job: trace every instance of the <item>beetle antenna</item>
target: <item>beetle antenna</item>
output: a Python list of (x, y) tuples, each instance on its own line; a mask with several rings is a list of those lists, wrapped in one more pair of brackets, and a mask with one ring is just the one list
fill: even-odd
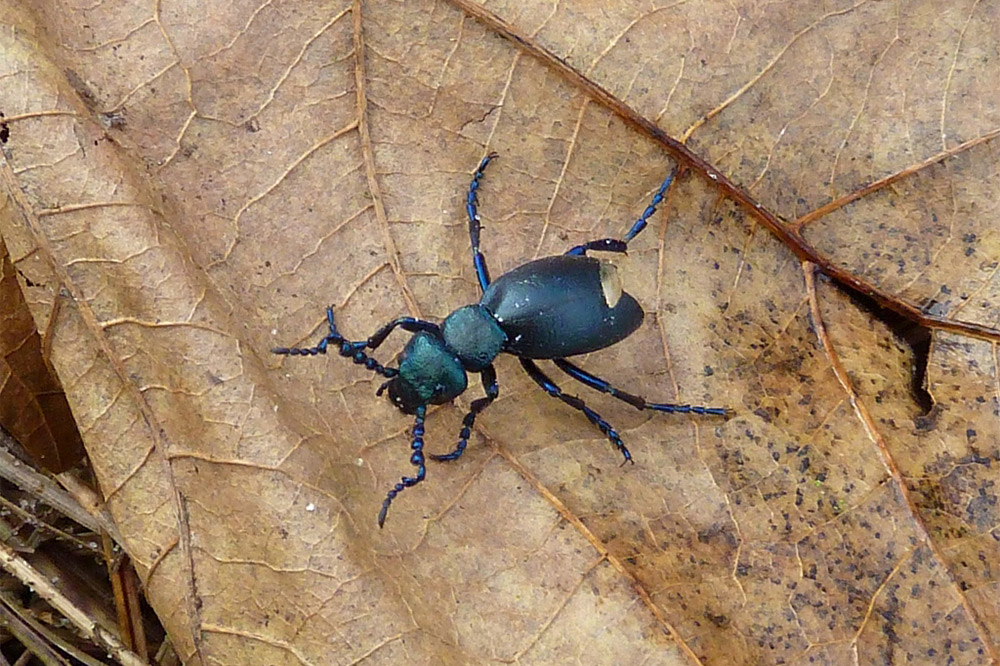
[(417, 467), (416, 476), (412, 477), (403, 476), (387, 494), (377, 518), (379, 528), (383, 527), (391, 503), (400, 492), (406, 488), (414, 486), (425, 478), (426, 469), (423, 450), (424, 420), (426, 412), (426, 406), (421, 406), (416, 409), (416, 419), (412, 431), (413, 439), (411, 445), (412, 453), (410, 459), (411, 464)]
[(370, 345), (370, 341), (351, 341), (344, 338), (337, 330), (334, 320), (333, 307), (327, 309), (329, 332), (316, 346), (308, 348), (272, 348), (272, 353), (283, 355), (298, 356), (312, 356), (327, 353), (328, 346), (332, 343), (338, 347), (337, 351), (341, 356), (352, 359), (355, 364), (363, 365), (368, 369), (382, 376), (390, 379), (398, 374), (398, 370), (394, 368), (387, 368), (365, 353), (364, 349)]
[(481, 218), (478, 213), (478, 190), (480, 182), (484, 175), (484, 171), (490, 162), (498, 157), (498, 153), (492, 152), (483, 158), (473, 176), (468, 189), (466, 203), (466, 209), (469, 221), (469, 233), (474, 266), (481, 291), (484, 292), (490, 283), (490, 278), (485, 258), (480, 249)]

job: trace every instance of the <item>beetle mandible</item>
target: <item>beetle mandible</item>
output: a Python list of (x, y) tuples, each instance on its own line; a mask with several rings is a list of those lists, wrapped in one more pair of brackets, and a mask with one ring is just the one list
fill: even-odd
[[(384, 393), (403, 412), (414, 416), (410, 463), (416, 467), (416, 476), (405, 476), (389, 490), (378, 515), (378, 526), (383, 527), (390, 504), (401, 491), (425, 479), (424, 427), (427, 405), (448, 403), (467, 390), (467, 372), (479, 373), (486, 396), (472, 401), (453, 452), (429, 456), (436, 461), (454, 461), (464, 454), (476, 417), (498, 397), (499, 389), (493, 360), (502, 352), (516, 356), (531, 379), (549, 394), (584, 414), (601, 431), (629, 463), (633, 458), (613, 426), (576, 396), (566, 394), (534, 362), (540, 359), (551, 360), (560, 371), (590, 388), (608, 394), (640, 410), (726, 416), (725, 408), (647, 402), (644, 398), (622, 390), (566, 360), (570, 357), (602, 349), (625, 339), (639, 327), (645, 315), (635, 298), (623, 290), (615, 265), (587, 255), (591, 250), (626, 254), (628, 245), (644, 228), (664, 196), (677, 171), (672, 170), (623, 239), (606, 238), (577, 245), (564, 254), (536, 259), (516, 268), (491, 281), (486, 260), (479, 247), (481, 226), (477, 193), (486, 168), (498, 154), (492, 152), (483, 158), (472, 177), (466, 200), (473, 262), (482, 297), (478, 303), (461, 307), (447, 316), (442, 324), (401, 316), (382, 326), (366, 340), (352, 341), (343, 337), (336, 328), (332, 306), (327, 309), (328, 333), (314, 348), (273, 348), (275, 354), (309, 356), (326, 353), (332, 343), (339, 354), (387, 379), (375, 392), (380, 396)], [(377, 349), (396, 327), (414, 334), (400, 354), (398, 367), (385, 367), (364, 351)]]

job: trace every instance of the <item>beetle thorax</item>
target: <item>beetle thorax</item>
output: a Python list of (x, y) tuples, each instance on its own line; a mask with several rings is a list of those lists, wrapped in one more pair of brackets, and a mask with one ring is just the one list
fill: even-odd
[(500, 352), (506, 339), (506, 335), (492, 314), (482, 306), (477, 304), (462, 307), (450, 314), (443, 323), (442, 332), (445, 343), (458, 357), (467, 371), (476, 372), (484, 370)]

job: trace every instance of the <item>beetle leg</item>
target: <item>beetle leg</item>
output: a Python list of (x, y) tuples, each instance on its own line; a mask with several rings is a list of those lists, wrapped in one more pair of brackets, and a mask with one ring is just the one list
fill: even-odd
[(589, 251), (601, 251), (623, 253), (627, 253), (627, 242), (617, 239), (607, 238), (588, 242), (574, 247), (564, 253), (567, 255), (584, 255)]
[(635, 221), (623, 240), (609, 238), (592, 241), (573, 247), (564, 254), (571, 255), (584, 255), (589, 251), (603, 251), (623, 253), (627, 252), (627, 245), (633, 239), (647, 226), (648, 220), (655, 212), (658, 205), (662, 202), (666, 192), (673, 180), (677, 171), (676, 166), (668, 175), (657, 191), (641, 216)]
[(492, 159), (496, 158), (498, 154), (494, 152), (489, 154), (483, 159), (474, 173), (468, 189), (466, 207), (469, 220), (469, 232), (474, 265), (481, 291), (485, 291), (490, 282), (489, 274), (484, 255), (481, 253), (479, 245), (480, 241), (481, 221), (477, 208), (478, 204), (477, 192), (485, 169)]
[(388, 510), (394, 498), (404, 489), (415, 485), (424, 479), (426, 474), (425, 461), (423, 450), (424, 420), (426, 412), (426, 406), (421, 406), (416, 409), (416, 419), (412, 431), (413, 439), (411, 443), (412, 453), (410, 459), (411, 464), (418, 468), (415, 477), (405, 476), (389, 490), (377, 517), (379, 528), (383, 527)]
[(708, 407), (662, 403), (649, 403), (643, 398), (616, 388), (604, 380), (588, 372), (564, 359), (554, 359), (555, 365), (572, 378), (598, 391), (608, 394), (641, 410), (649, 410), (672, 413), (691, 413), (703, 415), (727, 416), (727, 409), (718, 407)]
[(542, 372), (532, 360), (525, 358), (519, 358), (521, 365), (532, 379), (551, 396), (556, 398), (576, 409), (583, 412), (592, 423), (601, 430), (622, 454), (626, 462), (633, 462), (629, 451), (614, 428), (597, 413), (591, 409), (579, 398), (575, 396), (564, 394), (558, 386)]
[(430, 457), (436, 461), (452, 461), (458, 459), (463, 453), (466, 447), (477, 415), (493, 402), (497, 397), (499, 392), (495, 369), (491, 363), (480, 374), (486, 397), (475, 400), (471, 403), (469, 412), (465, 415), (459, 441), (455, 449), (451, 453), (440, 455), (431, 454)]

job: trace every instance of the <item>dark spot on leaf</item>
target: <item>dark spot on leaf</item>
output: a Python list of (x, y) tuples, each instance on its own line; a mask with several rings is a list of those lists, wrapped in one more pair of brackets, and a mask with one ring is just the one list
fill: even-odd
[(108, 129), (123, 130), (127, 125), (125, 109), (121, 108), (109, 112), (98, 114), (98, 118), (103, 125)]
[(966, 510), (966, 514), (969, 522), (975, 524), (978, 530), (982, 532), (986, 532), (995, 524), (997, 516), (996, 514), (997, 496), (994, 494), (987, 493), (985, 488), (980, 488), (978, 496), (972, 499), (968, 504)]
[(716, 615), (706, 610), (705, 616), (711, 623), (718, 627), (723, 627), (727, 625), (729, 621), (726, 615), (722, 614)]

